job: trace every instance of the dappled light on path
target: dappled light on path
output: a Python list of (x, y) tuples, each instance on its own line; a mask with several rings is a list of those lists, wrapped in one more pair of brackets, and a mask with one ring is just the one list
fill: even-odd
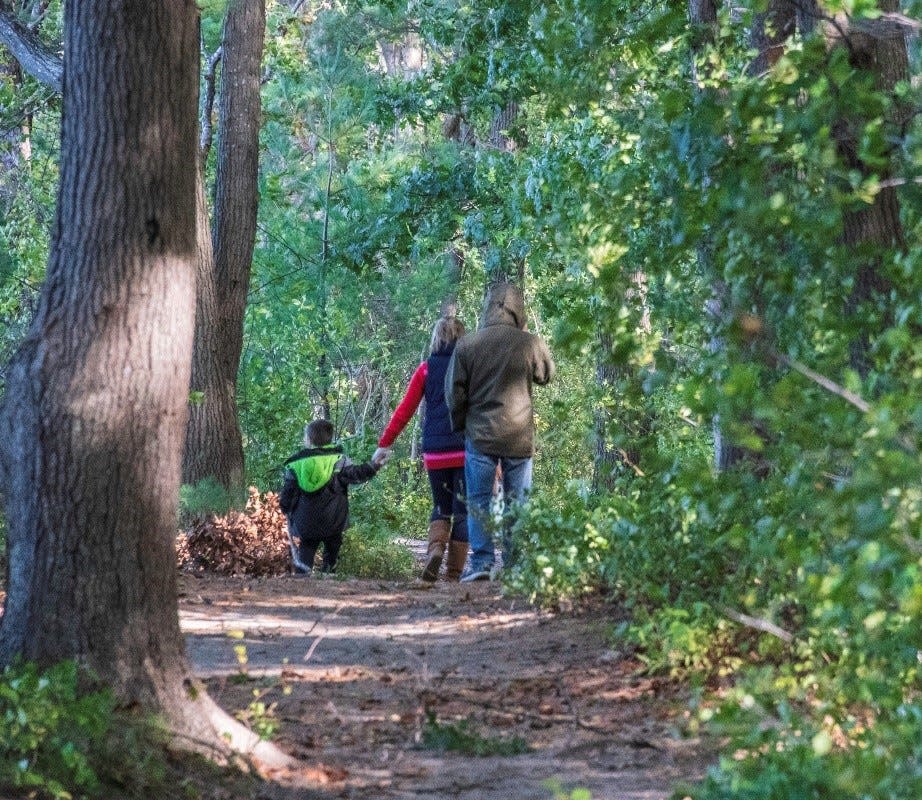
[[(181, 617), (193, 665), (221, 706), (257, 727), (268, 725), (274, 742), (315, 770), (314, 790), (357, 800), (452, 797), (467, 800), (511, 800), (554, 797), (554, 791), (587, 788), (594, 800), (650, 800), (667, 797), (676, 781), (701, 776), (713, 747), (680, 734), (685, 702), (667, 683), (637, 675), (638, 664), (614, 647), (610, 635), (617, 618), (611, 607), (565, 616), (531, 608), (520, 599), (503, 597), (498, 584), (436, 584), (429, 592), (404, 584), (352, 580), (185, 578)], [(445, 738), (461, 731), (484, 755), (430, 749), (434, 733)]]

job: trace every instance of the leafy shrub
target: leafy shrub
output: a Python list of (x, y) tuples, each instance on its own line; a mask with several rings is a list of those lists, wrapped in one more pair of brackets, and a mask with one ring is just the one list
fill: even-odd
[(384, 580), (405, 580), (412, 576), (414, 569), (414, 561), (412, 553), (407, 547), (394, 541), (392, 533), (382, 528), (359, 524), (347, 529), (337, 565), (337, 575), (342, 577), (373, 578)]
[(242, 508), (247, 500), (244, 493), (229, 490), (212, 477), (208, 477), (193, 485), (185, 484), (181, 486), (179, 498), (180, 504), (180, 527), (186, 527), (196, 520), (209, 516), (222, 516), (233, 510)]
[(399, 540), (425, 537), (431, 508), (431, 497), (425, 472), (407, 459), (395, 458), (386, 465), (371, 482), (350, 490), (350, 517), (353, 525), (346, 531), (337, 569), (338, 575), (363, 578), (377, 578), (385, 580), (403, 580), (411, 577), (414, 570), (413, 553)]
[(512, 531), (513, 547), (517, 555), (514, 567), (505, 578), (510, 588), (528, 595), (531, 599), (550, 604), (585, 594), (598, 588), (602, 584), (603, 566), (611, 545), (611, 533), (606, 509), (590, 507), (578, 484), (571, 484), (564, 497), (555, 497), (546, 492), (536, 494), (517, 512)]
[(786, 704), (775, 708), (761, 705), (766, 696), (754, 697), (745, 689), (739, 689), (725, 702), (711, 724), (716, 731), (730, 734), (735, 756), (724, 758), (701, 785), (677, 793), (674, 797), (691, 797), (695, 800), (789, 800), (793, 798), (840, 798), (844, 800), (908, 800), (922, 796), (922, 777), (918, 768), (922, 752), (922, 714), (918, 705), (902, 704), (896, 714), (871, 718), (854, 716), (845, 724), (835, 724), (829, 716), (818, 725), (811, 717)]
[(10, 788), (38, 790), (56, 798), (69, 797), (69, 788), (91, 793), (99, 788), (100, 780), (90, 754), (91, 747), (107, 735), (112, 721), (113, 701), (108, 692), (97, 692), (81, 696), (78, 691), (78, 671), (75, 662), (63, 662), (42, 673), (34, 664), (18, 664), (4, 668), (0, 683), (0, 781)]
[(649, 613), (637, 608), (633, 620), (619, 629), (627, 641), (637, 647), (637, 656), (649, 673), (664, 673), (676, 678), (702, 683), (720, 675), (733, 674), (743, 665), (743, 637), (737, 626), (725, 619), (719, 619), (708, 605), (699, 604), (690, 609), (668, 606)]
[(161, 787), (165, 772), (161, 736), (154, 725), (115, 711), (113, 698), (108, 690), (84, 691), (77, 664), (67, 660), (41, 672), (33, 663), (19, 663), (5, 668), (0, 676), (0, 785), (8, 789), (63, 799), (75, 796), (100, 797), (111, 796), (111, 787), (118, 786), (141, 795), (151, 787)]
[(432, 506), (430, 487), (426, 473), (420, 462), (414, 463), (408, 458), (398, 457), (393, 459), (368, 483), (350, 490), (350, 515), (353, 521), (363, 527), (372, 527), (397, 538), (425, 538)]

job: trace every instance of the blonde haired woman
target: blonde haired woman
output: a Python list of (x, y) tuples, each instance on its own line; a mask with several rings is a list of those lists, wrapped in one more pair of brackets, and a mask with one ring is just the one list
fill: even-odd
[(444, 316), (437, 321), (432, 332), (429, 357), (419, 365), (411, 378), (404, 397), (396, 409), (380, 438), (375, 456), (387, 457), (388, 450), (412, 417), (424, 397), (426, 402), (423, 424), (423, 458), (432, 491), (433, 509), (430, 517), (426, 563), (421, 576), (424, 581), (433, 582), (438, 576), (442, 561), (446, 559), (446, 579), (457, 581), (465, 564), (468, 550), (468, 537), (464, 477), (464, 434), (453, 432), (444, 392), (444, 379), (456, 342), (466, 333), (463, 323), (454, 316)]

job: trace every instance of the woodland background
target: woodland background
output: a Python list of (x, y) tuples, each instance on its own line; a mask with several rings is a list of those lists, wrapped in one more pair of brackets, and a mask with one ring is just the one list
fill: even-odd
[[(216, 266), (211, 300), (199, 285), (199, 324), (209, 303), (216, 321), (196, 341), (189, 401), (193, 417), (183, 467), (183, 514), (220, 510), (248, 487), (277, 489), (282, 461), (299, 447), (302, 425), (316, 414), (330, 417), (354, 458), (366, 458), (426, 348), (431, 324), (449, 303), (473, 329), (486, 285), (502, 277), (524, 285), (530, 308), (529, 327), (549, 340), (560, 370), (554, 384), (536, 392), (539, 439), (533, 500), (517, 525), (525, 560), (505, 578), (510, 588), (542, 603), (561, 604), (600, 590), (620, 600), (632, 615), (614, 634), (637, 648), (648, 667), (700, 686), (697, 720), (730, 737), (726, 759), (695, 792), (695, 798), (916, 798), (922, 795), (922, 456), (922, 217), (918, 3), (889, 0), (744, 0), (738, 4), (610, 1), (360, 0), (266, 2), (265, 27), (232, 28), (234, 3), (206, 0), (201, 5), (201, 154)], [(29, 328), (48, 263), (60, 165), (62, 6), (55, 1), (0, 3), (3, 41), (31, 41), (31, 52), (1, 52), (0, 360), (7, 363)], [(353, 499), (356, 538), (388, 544), (424, 527), (427, 491), (414, 428), (398, 442), (398, 460)], [(258, 63), (259, 103), (236, 107), (224, 73), (228, 49), (248, 44)], [(258, 127), (258, 165), (228, 167), (221, 150), (249, 123)], [(257, 200), (252, 258), (234, 204)], [(243, 324), (239, 343), (222, 329), (237, 313)], [(43, 74), (29, 54), (51, 58)], [(208, 384), (208, 364), (224, 370)]]

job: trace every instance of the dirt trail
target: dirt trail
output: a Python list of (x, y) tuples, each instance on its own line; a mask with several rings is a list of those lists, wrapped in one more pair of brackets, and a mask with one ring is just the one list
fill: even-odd
[[(256, 699), (270, 707), (279, 728), (272, 738), (284, 749), (312, 765), (310, 787), (297, 794), (261, 795), (382, 800), (393, 798), (456, 798), (460, 800), (509, 800), (569, 798), (573, 788), (589, 789), (593, 800), (649, 800), (668, 797), (676, 781), (698, 778), (712, 759), (711, 746), (678, 736), (684, 699), (652, 680), (636, 676), (637, 664), (612, 650), (607, 636), (613, 623), (610, 608), (569, 615), (550, 614), (503, 595), (497, 583), (453, 584), (439, 582), (428, 592), (408, 584), (310, 578), (238, 579), (183, 577), (181, 620), (194, 666), (220, 705), (235, 714)], [(522, 754), (476, 756), (424, 748), (425, 731), (457, 732), (527, 745)]]

